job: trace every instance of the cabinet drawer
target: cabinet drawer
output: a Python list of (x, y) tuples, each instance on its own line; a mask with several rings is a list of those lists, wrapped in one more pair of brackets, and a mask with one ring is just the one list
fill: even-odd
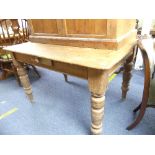
[(33, 64), (38, 66), (51, 67), (52, 65), (52, 61), (48, 59), (42, 58), (37, 57), (28, 55), (19, 54), (15, 54), (15, 56), (16, 60), (22, 62), (30, 64)]
[(32, 64), (38, 64), (40, 62), (38, 57), (26, 55), (20, 54), (15, 54), (16, 61), (17, 59), (18, 61)]

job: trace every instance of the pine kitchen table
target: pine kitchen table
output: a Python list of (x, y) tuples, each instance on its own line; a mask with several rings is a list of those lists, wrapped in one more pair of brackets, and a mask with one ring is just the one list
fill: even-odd
[(104, 113), (105, 97), (106, 90), (108, 83), (108, 77), (114, 73), (118, 68), (124, 64), (123, 80), (122, 87), (122, 97), (125, 98), (128, 90), (129, 81), (131, 77), (132, 62), (134, 55), (134, 51), (135, 41), (129, 44), (125, 45), (121, 48), (117, 50), (100, 49), (79, 47), (56, 45), (46, 44), (29, 42), (11, 46), (3, 48), (5, 51), (11, 53), (13, 58), (13, 63), (17, 68), (20, 79), (25, 91), (25, 92), (31, 101), (33, 100), (32, 90), (27, 73), (26, 72), (22, 65), (24, 63), (31, 64), (49, 69), (88, 80), (88, 87), (91, 94), (91, 116), (92, 120), (91, 125), (91, 130), (92, 134), (102, 134), (102, 121)]

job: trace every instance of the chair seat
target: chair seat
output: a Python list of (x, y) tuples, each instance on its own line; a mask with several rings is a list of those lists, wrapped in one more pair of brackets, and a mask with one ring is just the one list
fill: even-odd
[(12, 62), (12, 59), (10, 54), (3, 54), (5, 55), (0, 55), (0, 62), (1, 62), (5, 63), (6, 61), (6, 63), (11, 62)]

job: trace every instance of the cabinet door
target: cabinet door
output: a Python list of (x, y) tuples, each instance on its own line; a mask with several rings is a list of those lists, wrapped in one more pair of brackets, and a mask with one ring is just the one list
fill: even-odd
[(96, 36), (101, 37), (106, 36), (107, 30), (107, 20), (105, 19), (86, 19), (88, 20), (84, 19), (69, 19), (65, 20), (66, 23), (67, 35), (73, 36), (86, 37), (98, 37)]
[(58, 34), (57, 21), (58, 20), (52, 19), (32, 19), (31, 21), (33, 26), (33, 30), (35, 34), (39, 33), (50, 34)]

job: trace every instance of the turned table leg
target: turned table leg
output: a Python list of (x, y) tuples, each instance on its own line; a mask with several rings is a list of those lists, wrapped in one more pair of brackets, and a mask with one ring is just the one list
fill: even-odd
[(91, 97), (91, 118), (92, 122), (91, 125), (91, 130), (92, 134), (101, 134), (102, 132), (102, 123), (104, 110), (104, 106), (105, 96), (96, 94), (94, 94), (92, 92)]
[(128, 91), (129, 89), (129, 83), (132, 76), (131, 71), (132, 71), (133, 63), (133, 59), (134, 55), (132, 54), (126, 61), (124, 65), (123, 79), (122, 86), (122, 99), (125, 99)]
[(17, 68), (17, 72), (19, 76), (20, 81), (24, 89), (25, 93), (28, 97), (31, 102), (33, 102), (33, 98), (31, 85), (29, 81), (29, 78), (26, 71), (20, 62), (16, 61), (14, 57), (13, 58), (13, 63), (16, 68)]
[(102, 132), (102, 124), (104, 112), (105, 94), (108, 82), (108, 73), (102, 71), (94, 70), (93, 71), (92, 69), (88, 71), (88, 81), (89, 89), (91, 93), (91, 126), (91, 130), (92, 134), (96, 134), (95, 135), (103, 133)]
[(68, 82), (68, 79), (67, 74), (63, 74), (64, 76), (65, 82)]

